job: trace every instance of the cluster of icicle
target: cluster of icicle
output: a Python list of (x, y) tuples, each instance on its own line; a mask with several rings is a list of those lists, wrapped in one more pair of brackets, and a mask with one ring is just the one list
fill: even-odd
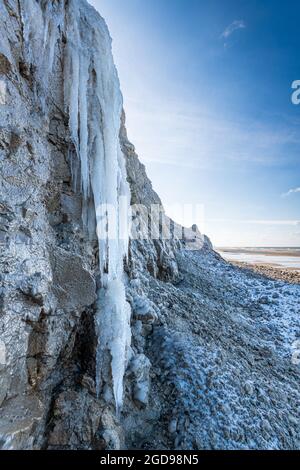
[[(110, 351), (114, 394), (117, 411), (121, 409), (123, 397), (123, 379), (131, 337), (130, 326), (130, 307), (126, 300), (125, 294), (123, 261), (128, 252), (128, 236), (121, 231), (121, 218), (120, 201), (129, 203), (129, 191), (126, 175), (124, 156), (120, 148), (119, 135), (122, 107), (122, 97), (117, 73), (113, 60), (111, 49), (111, 39), (105, 22), (85, 0), (71, 0), (64, 2), (26, 0), (26, 14), (29, 24), (27, 33), (29, 43), (41, 26), (35, 23), (44, 21), (44, 36), (42, 40), (48, 67), (52, 68), (54, 60), (55, 48), (60, 32), (64, 31), (66, 40), (64, 62), (64, 85), (65, 109), (69, 116), (69, 127), (76, 154), (80, 161), (81, 184), (83, 199), (83, 220), (92, 232), (95, 228), (92, 224), (96, 217), (98, 208), (102, 207), (97, 222), (97, 229), (99, 248), (99, 265), (101, 277), (101, 285), (98, 295), (98, 310), (96, 320), (98, 332), (97, 369), (97, 390), (99, 395), (101, 384), (101, 365), (105, 352)], [(112, 206), (116, 209), (117, 221), (113, 226), (114, 233), (103, 234), (103, 227), (109, 226), (109, 219), (103, 224), (103, 208), (107, 205)], [(37, 20), (37, 2), (40, 8), (38, 15), (43, 17)]]
[(45, 96), (49, 78), (52, 71), (54, 60), (55, 48), (63, 30), (65, 14), (64, 15), (65, 1), (31, 0), (20, 0), (21, 13), (21, 17), (23, 25), (23, 52), (29, 65), (35, 65), (35, 76), (36, 74), (35, 86), (39, 85), (42, 89), (43, 93), (39, 93), (39, 98), (42, 103)]
[[(65, 62), (65, 94), (70, 120), (70, 131), (81, 165), (81, 179), (83, 198), (86, 203), (88, 213), (88, 201), (93, 197), (95, 213), (101, 207), (101, 215), (103, 215), (103, 207), (109, 205), (115, 208), (118, 220), (114, 227), (115, 232), (103, 237), (103, 221), (99, 221), (98, 232), (99, 238), (99, 260), (101, 276), (101, 287), (99, 292), (97, 321), (98, 333), (97, 372), (97, 388), (99, 393), (102, 360), (105, 350), (109, 349), (111, 354), (111, 366), (115, 399), (117, 410), (122, 406), (123, 390), (123, 380), (126, 364), (126, 354), (130, 341), (130, 308), (126, 301), (124, 282), (123, 261), (128, 252), (128, 239), (120, 230), (120, 198), (125, 197), (129, 204), (129, 190), (126, 178), (125, 160), (120, 148), (119, 135), (122, 107), (122, 97), (118, 78), (111, 51), (111, 39), (105, 23), (100, 17), (95, 18), (95, 11), (86, 7), (86, 2), (72, 0), (68, 3), (66, 19), (66, 34), (67, 42)], [(108, 219), (106, 225), (111, 226)]]

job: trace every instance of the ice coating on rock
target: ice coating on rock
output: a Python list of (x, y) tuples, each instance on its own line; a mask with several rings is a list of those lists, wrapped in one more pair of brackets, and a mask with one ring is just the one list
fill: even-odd
[(64, 26), (64, 9), (65, 1), (57, 2), (47, 1), (41, 0), (38, 2), (34, 0), (27, 0), (20, 3), (23, 26), (24, 43), (25, 47), (26, 57), (29, 64), (39, 64), (38, 70), (40, 74), (41, 81), (46, 85), (53, 67), (56, 43), (59, 39)]

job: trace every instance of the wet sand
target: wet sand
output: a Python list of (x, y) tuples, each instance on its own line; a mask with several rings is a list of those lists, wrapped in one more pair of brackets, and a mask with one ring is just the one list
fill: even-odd
[(300, 270), (293, 268), (284, 268), (277, 265), (275, 267), (274, 265), (265, 263), (261, 264), (256, 263), (256, 264), (249, 263), (243, 262), (231, 261), (231, 263), (239, 267), (244, 269), (253, 271), (262, 275), (268, 278), (279, 280), (294, 284), (300, 284)]

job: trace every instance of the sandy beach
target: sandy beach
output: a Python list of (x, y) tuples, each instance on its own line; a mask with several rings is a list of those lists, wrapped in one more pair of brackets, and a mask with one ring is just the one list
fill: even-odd
[(241, 268), (246, 270), (250, 270), (260, 274), (270, 279), (282, 280), (283, 281), (294, 284), (300, 284), (300, 270), (292, 268), (283, 268), (269, 264), (255, 264), (243, 262), (231, 261), (231, 263)]
[(218, 251), (221, 256), (229, 262), (246, 270), (250, 270), (260, 274), (270, 279), (276, 279), (295, 284), (300, 284), (300, 249), (296, 247), (276, 248), (278, 247), (259, 247), (255, 248), (241, 247), (225, 247), (218, 250)]

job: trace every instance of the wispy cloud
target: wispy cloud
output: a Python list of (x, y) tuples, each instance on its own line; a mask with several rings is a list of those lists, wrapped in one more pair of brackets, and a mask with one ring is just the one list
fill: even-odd
[(282, 197), (287, 197), (291, 195), (296, 193), (300, 193), (300, 187), (296, 187), (298, 188), (293, 188), (288, 191), (287, 192), (282, 194)]
[(234, 31), (241, 29), (245, 29), (246, 27), (246, 25), (244, 21), (242, 20), (236, 20), (226, 27), (226, 28), (221, 35), (221, 38), (227, 39)]
[(286, 150), (287, 146), (293, 148), (300, 145), (300, 139), (298, 131), (298, 123), (286, 125), (282, 122), (269, 124), (259, 121), (230, 119), (220, 111), (207, 110), (206, 107), (194, 109), (192, 103), (188, 108), (185, 104), (174, 102), (159, 103), (153, 98), (151, 105), (140, 107), (139, 103), (130, 102), (130, 109), (128, 123), (129, 136), (135, 143), (138, 152), (145, 162), (154, 162), (168, 165), (201, 169), (210, 169), (221, 170), (228, 169), (228, 165), (234, 168), (242, 169), (259, 166), (268, 167), (282, 165), (283, 158), (285, 162), (293, 162), (299, 155)]

